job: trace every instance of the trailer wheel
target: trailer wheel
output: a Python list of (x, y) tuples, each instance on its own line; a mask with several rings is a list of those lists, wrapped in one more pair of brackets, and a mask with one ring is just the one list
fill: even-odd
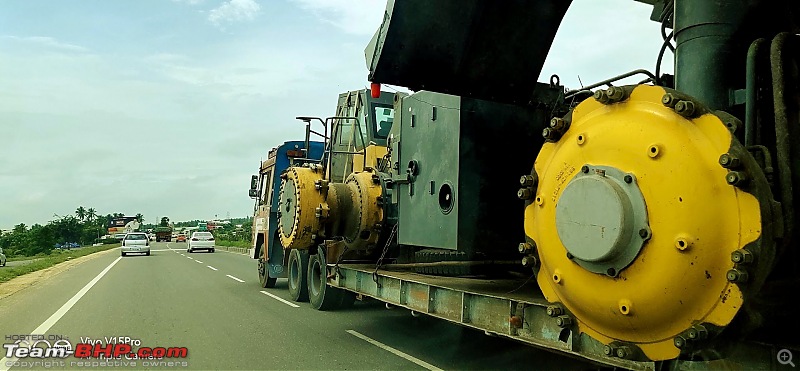
[(294, 301), (300, 302), (309, 300), (307, 275), (309, 263), (309, 255), (307, 251), (301, 251), (296, 249), (292, 249), (289, 255), (288, 268), (288, 287), (290, 295)]
[(318, 253), (310, 257), (308, 268), (308, 288), (309, 300), (311, 304), (315, 309), (323, 311), (336, 309), (342, 306), (345, 290), (333, 287), (327, 285), (327, 271), (324, 253), (321, 248)]
[(259, 258), (258, 263), (258, 271), (259, 281), (262, 288), (274, 288), (276, 284), (277, 278), (269, 277), (269, 274), (267, 264), (263, 259)]

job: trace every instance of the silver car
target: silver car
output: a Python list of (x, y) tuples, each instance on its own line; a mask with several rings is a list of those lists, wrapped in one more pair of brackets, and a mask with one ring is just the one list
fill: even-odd
[(188, 242), (187, 252), (191, 253), (196, 250), (206, 250), (213, 253), (215, 250), (215, 240), (213, 236), (210, 232), (206, 232), (194, 232)]
[(150, 249), (149, 240), (146, 233), (135, 232), (126, 234), (122, 241), (121, 252), (121, 256), (125, 256), (130, 253), (143, 253), (148, 256), (150, 255)]
[(5, 266), (7, 261), (7, 259), (3, 252), (3, 250), (4, 249), (0, 248), (0, 266)]

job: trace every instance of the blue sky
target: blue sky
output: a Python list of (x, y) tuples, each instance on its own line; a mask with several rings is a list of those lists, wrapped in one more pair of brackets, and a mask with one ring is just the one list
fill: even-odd
[[(149, 222), (166, 215), (175, 220), (249, 215), (253, 206), (246, 193), (250, 176), (273, 145), (303, 136), (302, 125), (293, 118), (300, 115), (332, 116), (338, 93), (367, 86), (364, 49), (381, 21), (386, 2), (377, 0), (6, 0), (0, 2), (0, 173), (0, 228), (6, 229), (18, 223), (43, 223), (57, 215), (72, 214), (77, 206), (93, 207), (102, 213), (143, 213)], [(579, 76), (584, 85), (637, 68), (653, 69), (660, 42), (658, 25), (648, 19), (652, 7), (630, 0), (575, 0), (558, 34), (540, 80), (556, 72), (566, 86), (577, 87)], [(672, 62), (666, 61), (664, 71), (672, 71)]]

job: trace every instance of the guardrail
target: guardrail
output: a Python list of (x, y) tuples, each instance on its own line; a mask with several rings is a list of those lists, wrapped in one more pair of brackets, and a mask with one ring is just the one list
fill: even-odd
[(237, 253), (245, 255), (249, 255), (249, 249), (247, 248), (228, 246), (222, 246), (219, 245), (215, 246), (216, 249), (225, 250), (229, 252)]

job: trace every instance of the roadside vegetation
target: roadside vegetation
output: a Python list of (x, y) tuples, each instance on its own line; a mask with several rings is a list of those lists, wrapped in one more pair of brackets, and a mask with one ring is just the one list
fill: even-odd
[(75, 250), (61, 250), (53, 251), (50, 255), (44, 256), (30, 263), (17, 266), (8, 266), (0, 268), (0, 283), (5, 282), (15, 277), (36, 271), (48, 268), (65, 261), (118, 247), (120, 243), (87, 247)]
[[(71, 243), (83, 246), (90, 245), (97, 242), (107, 244), (114, 244), (118, 242), (113, 239), (99, 240), (100, 237), (106, 234), (108, 222), (114, 217), (125, 216), (121, 213), (99, 215), (94, 208), (86, 208), (81, 206), (76, 209), (75, 214), (62, 216), (54, 215), (55, 218), (44, 225), (36, 224), (29, 227), (23, 223), (18, 224), (8, 233), (0, 233), (0, 246), (10, 261), (28, 257), (48, 257), (55, 251), (62, 251), (57, 247)], [(141, 221), (144, 216), (138, 213), (137, 217)]]

